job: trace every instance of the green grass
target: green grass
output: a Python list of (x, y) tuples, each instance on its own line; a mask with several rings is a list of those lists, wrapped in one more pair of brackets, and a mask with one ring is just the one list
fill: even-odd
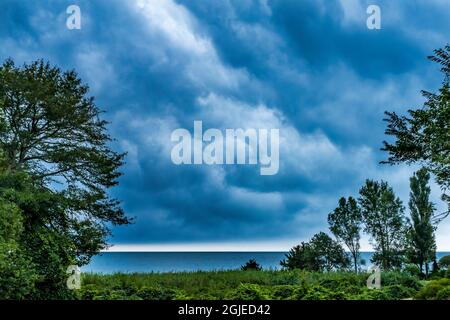
[(405, 273), (397, 272), (382, 273), (382, 288), (378, 290), (369, 290), (366, 286), (367, 273), (356, 274), (348, 272), (312, 273), (299, 270), (289, 271), (228, 271), (165, 273), (143, 273), (123, 274), (119, 273), (109, 275), (86, 273), (82, 275), (82, 289), (78, 291), (77, 296), (81, 299), (132, 299), (141, 300), (206, 299), (210, 300), (217, 299), (257, 300), (268, 299), (325, 300), (370, 300), (375, 299), (386, 300), (405, 299), (415, 297), (419, 292), (423, 292), (424, 284), (415, 277)]

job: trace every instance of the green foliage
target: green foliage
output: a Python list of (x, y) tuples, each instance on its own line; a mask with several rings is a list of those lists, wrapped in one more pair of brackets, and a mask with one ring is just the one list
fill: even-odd
[(269, 292), (260, 286), (256, 284), (243, 283), (239, 285), (239, 287), (231, 292), (228, 297), (231, 300), (268, 300), (269, 298)]
[(362, 219), (361, 211), (355, 199), (351, 197), (348, 198), (348, 202), (343, 196), (339, 201), (339, 206), (332, 212), (328, 216), (328, 222), (330, 226), (330, 230), (338, 240), (344, 243), (348, 248), (352, 256), (355, 272), (358, 272), (358, 264), (360, 244), (359, 242)]
[[(33, 186), (53, 191), (45, 193), (43, 189), (39, 196), (33, 198), (40, 201), (39, 205), (46, 203), (55, 203), (43, 218), (37, 211), (44, 209), (32, 203), (29, 211), (34, 213), (32, 223), (53, 225), (58, 233), (64, 228), (67, 234), (71, 234), (76, 247), (77, 257), (81, 263), (86, 263), (92, 255), (105, 246), (105, 239), (108, 233), (107, 224), (124, 224), (128, 222), (117, 200), (109, 198), (107, 189), (117, 184), (117, 179), (120, 175), (118, 169), (122, 163), (124, 155), (115, 153), (108, 145), (111, 139), (106, 132), (107, 122), (100, 119), (101, 112), (94, 103), (94, 99), (88, 96), (88, 87), (82, 83), (74, 71), (64, 72), (40, 60), (20, 68), (15, 66), (12, 60), (7, 60), (0, 68), (0, 147), (4, 154), (7, 169), (13, 173), (26, 172), (29, 176)], [(59, 187), (54, 188), (56, 181)]]
[(372, 290), (366, 288), (362, 293), (354, 297), (352, 300), (390, 300), (390, 298), (388, 294), (385, 290), (372, 289)]
[(63, 72), (58, 68), (39, 60), (18, 69), (12, 60), (7, 60), (0, 68), (0, 120), (2, 124), (0, 134), (0, 144), (11, 170), (25, 170), (36, 180), (49, 183), (57, 178), (63, 188), (62, 194), (73, 211), (85, 217), (85, 212), (89, 212), (90, 217), (119, 224), (128, 222), (121, 209), (117, 207), (117, 201), (109, 199), (104, 190), (117, 184), (117, 179), (121, 174), (117, 171), (123, 160), (123, 155), (115, 153), (106, 145), (112, 140), (106, 132), (107, 122), (100, 119), (101, 112), (94, 103), (94, 99), (88, 96), (88, 87), (81, 82), (75, 71)]
[(399, 272), (389, 271), (391, 272), (386, 272), (382, 274), (381, 281), (381, 285), (386, 287), (389, 286), (398, 285), (396, 284), (401, 285), (405, 287), (410, 288), (417, 291), (421, 289), (422, 285), (418, 278), (419, 277), (409, 275), (409, 274), (403, 272)]
[(413, 174), (410, 180), (410, 186), (411, 190), (410, 195), (409, 206), (412, 224), (408, 231), (408, 236), (407, 255), (410, 261), (418, 264), (421, 272), (424, 266), (426, 275), (428, 276), (428, 266), (430, 262), (435, 260), (436, 252), (436, 246), (434, 232), (434, 228), (432, 224), (432, 220), (434, 209), (434, 204), (429, 201), (431, 190), (428, 184), (430, 177), (427, 169), (423, 168)]
[(310, 271), (328, 271), (345, 269), (349, 267), (350, 261), (342, 246), (337, 242), (330, 238), (327, 234), (320, 232), (312, 237), (309, 243), (302, 242), (301, 244), (292, 248), (286, 255), (286, 259), (282, 260), (280, 263), (283, 267), (290, 270), (295, 269), (302, 269)]
[(402, 270), (403, 272), (408, 274), (412, 276), (419, 277), (422, 275), (421, 272), (420, 268), (417, 265), (413, 264), (406, 264)]
[(249, 259), (251, 260), (247, 261), (245, 265), (241, 266), (241, 270), (246, 271), (261, 271), (262, 269), (262, 268), (257, 262), (255, 259)]
[[(20, 231), (15, 241), (16, 252), (23, 256), (30, 272), (34, 273), (32, 286), (33, 286), (32, 294), (21, 298), (44, 299), (56, 299), (71, 298), (72, 294), (66, 287), (66, 281), (67, 277), (66, 270), (68, 266), (76, 262), (77, 248), (72, 238), (73, 234), (69, 231), (58, 225), (58, 218), (62, 208), (60, 198), (46, 189), (35, 185), (26, 173), (2, 169), (0, 173), (0, 200), (3, 205), (11, 203), (16, 210), (7, 209), (10, 214), (14, 212), (20, 221)], [(1, 228), (12, 234), (11, 228), (15, 228), (14, 219), (8, 216), (8, 221)]]
[(450, 265), (450, 255), (445, 255), (447, 256), (444, 256), (439, 259), (439, 263), (438, 263), (440, 268), (445, 269), (449, 269)]
[(436, 299), (439, 300), (450, 300), (450, 286), (447, 286), (447, 287), (441, 290), (439, 290), (436, 296)]
[(34, 284), (38, 279), (35, 268), (31, 260), (24, 251), (20, 248), (19, 244), (20, 238), (23, 232), (23, 223), (19, 208), (14, 204), (0, 198), (0, 299), (21, 299), (29, 297), (35, 292)]
[(414, 288), (408, 287), (398, 284), (394, 285), (392, 285), (384, 287), (382, 289), (386, 294), (389, 300), (398, 300), (412, 297), (415, 295), (416, 291)]
[(157, 287), (143, 287), (139, 288), (131, 286), (123, 287), (118, 286), (111, 288), (98, 288), (94, 285), (88, 284), (81, 289), (77, 294), (79, 299), (84, 300), (163, 300), (186, 299), (188, 298), (181, 290)]
[(362, 209), (362, 214), (364, 222), (365, 230), (371, 237), (372, 244), (376, 250), (372, 258), (372, 262), (378, 265), (384, 270), (388, 270), (401, 267), (402, 262), (402, 258), (405, 242), (405, 220), (402, 203), (387, 182), (381, 181), (366, 180), (365, 184), (359, 191), (360, 195), (359, 202)]
[(307, 292), (307, 286), (303, 283), (299, 285), (278, 285), (270, 287), (271, 297), (271, 299), (278, 300), (299, 300), (303, 298), (306, 294)]
[(307, 293), (306, 294), (302, 299), (303, 300), (347, 300), (347, 295), (342, 291), (333, 291), (319, 285), (315, 285), (310, 288), (309, 288)]
[(289, 251), (285, 256), (287, 257), (284, 260), (280, 261), (280, 265), (284, 268), (291, 270), (298, 269), (312, 271), (317, 271), (320, 269), (315, 257), (315, 254), (312, 247), (309, 243), (305, 242), (301, 242), (301, 244), (293, 247)]
[(108, 189), (116, 185), (124, 155), (115, 153), (109, 146), (111, 139), (106, 132), (106, 122), (100, 119), (101, 112), (94, 103), (94, 99), (88, 96), (88, 87), (82, 83), (74, 71), (64, 72), (40, 60), (20, 68), (15, 66), (12, 60), (7, 60), (0, 68), (0, 212), (0, 233), (10, 234), (8, 239), (0, 238), (0, 294), (7, 298), (52, 299), (73, 298), (73, 293), (66, 288), (67, 267), (74, 264), (81, 265), (88, 263), (91, 257), (106, 246), (106, 239), (109, 233), (108, 226), (129, 223), (117, 201), (108, 196)]
[[(428, 57), (433, 61), (441, 65), (441, 70), (444, 76), (443, 84), (438, 93), (432, 93), (423, 91), (423, 96), (427, 99), (423, 107), (415, 110), (408, 110), (408, 116), (400, 116), (393, 112), (386, 112), (386, 120), (387, 124), (386, 134), (395, 137), (394, 143), (383, 142), (384, 146), (382, 150), (386, 151), (390, 154), (386, 163), (395, 164), (404, 162), (407, 163), (420, 163), (435, 175), (437, 183), (439, 184), (444, 192), (442, 200), (446, 200), (450, 209), (450, 197), (444, 193), (450, 186), (450, 87), (449, 83), (450, 75), (450, 45), (446, 45), (444, 48), (436, 50), (434, 56)], [(450, 211), (448, 211), (435, 218), (438, 221), (446, 217)]]
[(345, 292), (350, 295), (356, 295), (362, 292), (366, 285), (366, 280), (367, 276), (363, 274), (363, 276), (353, 276), (347, 273), (339, 273), (329, 277), (322, 277), (318, 282), (321, 286), (335, 292)]
[[(441, 278), (443, 279), (435, 280), (431, 281), (416, 294), (416, 298), (419, 299), (431, 300), (442, 299), (446, 299), (450, 296), (448, 296), (448, 292), (450, 291), (450, 279), (446, 278)], [(443, 291), (442, 293), (440, 292)]]
[(208, 300), (217, 299), (260, 300), (268, 299), (281, 300), (314, 300), (323, 299), (332, 300), (377, 299), (387, 300), (411, 298), (423, 287), (417, 278), (400, 272), (390, 272), (382, 274), (382, 290), (370, 290), (366, 288), (367, 273), (339, 272), (331, 272), (325, 273), (296, 270), (291, 271), (287, 270), (251, 272), (237, 270), (232, 271), (172, 273), (126, 274), (101, 275), (97, 274), (83, 274), (82, 288), (79, 292), (79, 298), (88, 300), (97, 299), (185, 300), (192, 299)]

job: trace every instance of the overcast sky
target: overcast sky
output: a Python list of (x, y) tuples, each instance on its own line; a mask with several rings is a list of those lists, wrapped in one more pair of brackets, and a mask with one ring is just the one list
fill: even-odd
[[(191, 1), (186, 0), (108, 1), (19, 1), (1, 0), (0, 5), (0, 60), (11, 56), (19, 65), (41, 57), (65, 69), (75, 69), (91, 89), (90, 93), (111, 123), (108, 130), (117, 140), (113, 146), (116, 150), (128, 152), (120, 184), (111, 192), (121, 200), (128, 215), (136, 218), (134, 225), (114, 228), (111, 242), (127, 249), (140, 248), (255, 250), (284, 250), (322, 230), (327, 231), (326, 215), (335, 207), (340, 196), (356, 196), (366, 178), (387, 180), (406, 205), (408, 200), (409, 178), (415, 167), (379, 165), (386, 155), (379, 150), (384, 139), (383, 112), (388, 109), (403, 113), (409, 108), (418, 108), (424, 103), (419, 90), (437, 91), (442, 81), (438, 66), (425, 59), (435, 49), (443, 46), (450, 40), (450, 2), (445, 0), (419, 1), (294, 0), (290, 1), (255, 0)], [(261, 177), (258, 166), (176, 166), (171, 161), (171, 132), (177, 128), (193, 129), (193, 120), (202, 120), (204, 128), (280, 128), (280, 168), (277, 175)], [(366, 25), (368, 4), (378, 4), (381, 9), (381, 30), (369, 30)], [(81, 8), (81, 30), (68, 30), (66, 7), (73, 3)], [(450, 251), (450, 217), (440, 225), (437, 234), (438, 249)], [(433, 199), (441, 212), (445, 209), (437, 186), (433, 184)], [(365, 238), (363, 249), (371, 249)]]

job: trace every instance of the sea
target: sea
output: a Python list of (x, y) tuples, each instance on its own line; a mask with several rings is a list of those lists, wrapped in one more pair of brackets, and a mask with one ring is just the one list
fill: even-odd
[[(135, 273), (152, 272), (156, 273), (179, 272), (210, 271), (231, 270), (238, 269), (250, 259), (254, 259), (261, 265), (263, 269), (281, 269), (280, 261), (284, 259), (286, 252), (105, 252), (93, 257), (89, 264), (81, 268), (81, 272), (91, 272), (107, 274), (116, 273)], [(369, 268), (371, 264), (370, 260), (374, 252), (361, 252), (361, 257), (365, 262), (362, 268), (365, 269)], [(450, 252), (437, 252), (437, 258), (450, 254)]]

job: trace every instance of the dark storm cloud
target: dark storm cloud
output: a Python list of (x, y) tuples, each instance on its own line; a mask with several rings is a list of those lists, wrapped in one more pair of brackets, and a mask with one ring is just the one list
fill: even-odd
[[(384, 155), (378, 151), (383, 139), (383, 112), (387, 109), (403, 110), (420, 105), (419, 89), (436, 89), (440, 80), (435, 67), (424, 59), (435, 49), (445, 44), (450, 35), (448, 24), (450, 13), (448, 1), (379, 1), (382, 11), (382, 30), (370, 31), (365, 26), (367, 1), (170, 1), (60, 1), (36, 2), (7, 0), (0, 3), (0, 58), (12, 57), (19, 63), (43, 57), (67, 70), (74, 68), (89, 85), (98, 105), (107, 111), (111, 134), (116, 138), (115, 149), (128, 152), (121, 184), (111, 192), (122, 200), (126, 213), (137, 218), (134, 226), (114, 228), (114, 243), (182, 242), (222, 240), (263, 239), (310, 234), (326, 224), (325, 216), (335, 205), (339, 196), (355, 194), (365, 178), (389, 178), (399, 192), (406, 195), (408, 170), (394, 172), (376, 164)], [(182, 127), (192, 131), (193, 120), (202, 120), (206, 128), (280, 128), (280, 172), (274, 176), (259, 176), (259, 167), (225, 166), (174, 166), (170, 160), (172, 130)], [(65, 29), (65, 8), (70, 4), (78, 4), (82, 11), (82, 30), (72, 31)]]

